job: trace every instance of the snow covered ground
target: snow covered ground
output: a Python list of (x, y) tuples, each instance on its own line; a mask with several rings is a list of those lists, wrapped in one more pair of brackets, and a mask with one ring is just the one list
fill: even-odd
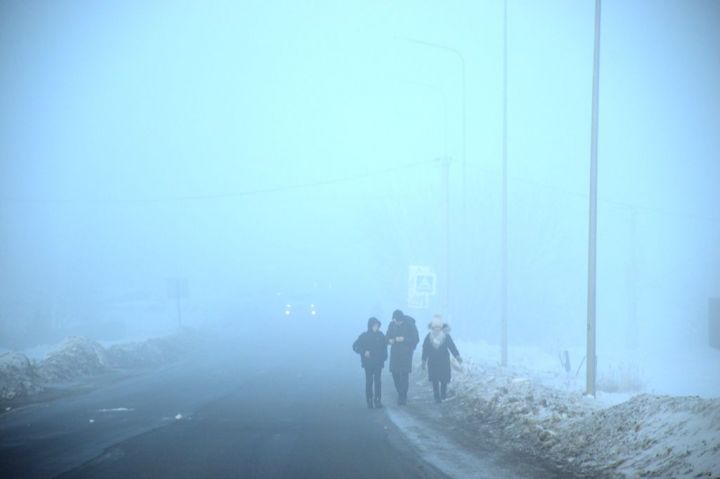
[[(681, 352), (664, 349), (648, 349), (632, 352), (622, 350), (598, 352), (598, 399), (606, 404), (614, 404), (628, 399), (634, 395), (642, 393), (679, 396), (690, 396), (695, 395), (706, 398), (720, 398), (720, 351), (706, 347)], [(510, 346), (508, 355), (510, 364), (514, 370), (529, 376), (547, 386), (570, 391), (583, 391), (585, 387), (585, 377), (584, 350), (570, 349), (571, 374), (566, 374), (561, 365), (559, 354), (560, 348), (552, 352), (536, 347), (524, 347)], [(500, 347), (483, 341), (455, 341), (463, 357), (489, 364), (499, 364)]]
[[(598, 385), (602, 389), (595, 398), (584, 396), (584, 367), (575, 364), (570, 373), (565, 372), (558, 357), (531, 348), (510, 350), (511, 367), (498, 367), (499, 349), (488, 344), (458, 342), (458, 347), (466, 360), (461, 369), (456, 367), (451, 388), (454, 398), (440, 406), (445, 416), (486, 440), (489, 436), (499, 445), (562, 465), (563, 469), (590, 477), (720, 478), (720, 397), (712, 397), (714, 381), (718, 381), (720, 361), (702, 364), (702, 375), (696, 369), (680, 386), (680, 391), (700, 390), (708, 396), (668, 395), (676, 385), (645, 374), (633, 363), (611, 363), (601, 370)], [(415, 371), (416, 388), (428, 388), (425, 375), (420, 371)]]
[(496, 464), (493, 457), (488, 458), (483, 455), (473, 454), (457, 442), (450, 438), (442, 427), (436, 427), (430, 423), (426, 415), (419, 414), (418, 408), (398, 408), (392, 407), (387, 409), (388, 415), (395, 424), (403, 433), (414, 447), (425, 460), (449, 476), (456, 479), (492, 479), (502, 477), (514, 477), (519, 476)]
[(33, 362), (24, 355), (16, 352), (8, 352), (0, 354), (0, 399), (9, 400), (32, 395), (42, 391), (43, 389), (36, 371)]

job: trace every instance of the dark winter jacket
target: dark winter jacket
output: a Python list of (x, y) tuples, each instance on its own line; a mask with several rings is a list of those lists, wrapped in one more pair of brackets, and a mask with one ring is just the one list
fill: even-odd
[(452, 353), (455, 358), (459, 360), (459, 353), (449, 333), (449, 327), (444, 325), (441, 335), (434, 342), (432, 330), (425, 338), (422, 350), (422, 358), (423, 362), (427, 361), (428, 376), (430, 381), (450, 382), (451, 376), (451, 367), (449, 354)]
[[(380, 322), (375, 318), (368, 319), (368, 328), (367, 332), (362, 333), (353, 344), (353, 350), (361, 356), (361, 367), (368, 369), (382, 369), (388, 356), (386, 339), (384, 334), (379, 330), (376, 332), (372, 331), (372, 326), (376, 323), (380, 326)], [(369, 357), (365, 357), (365, 351), (369, 351)]]
[[(403, 314), (401, 322), (395, 319), (391, 321), (386, 334), (388, 341), (393, 340), (390, 352), (390, 363), (389, 368), (392, 373), (410, 373), (412, 369), (412, 361), (413, 353), (419, 341), (419, 335), (413, 318)], [(399, 342), (395, 341), (399, 337), (403, 337), (405, 341)]]

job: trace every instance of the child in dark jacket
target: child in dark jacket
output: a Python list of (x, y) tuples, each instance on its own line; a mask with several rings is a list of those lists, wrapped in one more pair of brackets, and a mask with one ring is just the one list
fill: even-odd
[(366, 397), (368, 408), (381, 408), (381, 373), (388, 355), (385, 336), (380, 330), (381, 322), (374, 317), (370, 317), (368, 321), (367, 331), (361, 334), (353, 344), (353, 350), (361, 356), (361, 366), (365, 369), (366, 379)]
[(447, 394), (447, 385), (451, 378), (450, 353), (454, 356), (459, 363), (462, 363), (462, 359), (449, 333), (449, 326), (444, 323), (441, 315), (437, 314), (433, 317), (430, 327), (430, 331), (424, 341), (422, 351), (422, 366), (424, 370), (427, 367), (429, 379), (433, 386), (434, 399), (438, 403), (445, 399)]

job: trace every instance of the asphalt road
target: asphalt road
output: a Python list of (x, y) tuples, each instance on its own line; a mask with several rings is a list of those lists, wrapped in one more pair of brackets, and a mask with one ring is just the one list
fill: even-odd
[[(194, 478), (203, 477), (234, 478), (436, 478), (447, 477), (427, 458), (435, 449), (432, 440), (452, 451), (437, 434), (422, 447), (401, 433), (383, 410), (367, 410), (363, 395), (363, 376), (358, 359), (349, 349), (354, 337), (334, 343), (323, 337), (288, 331), (283, 335), (252, 335), (216, 340), (188, 357), (186, 361), (161, 369), (131, 376), (86, 392), (16, 409), (0, 416), (0, 475), (4, 478)], [(392, 409), (395, 396), (386, 372), (385, 401)], [(471, 468), (483, 469), (483, 459), (476, 459)], [(549, 472), (536, 476), (537, 470), (526, 477), (555, 477)]]
[(227, 339), (190, 356), (187, 361), (166, 368), (129, 377), (95, 390), (13, 410), (0, 417), (0, 475), (4, 478), (193, 477), (289, 478), (358, 477), (378, 478), (407, 477), (445, 477), (417, 455), (382, 411), (365, 409), (362, 393), (361, 371), (348, 343), (336, 348), (295, 340), (289, 335), (258, 343), (257, 337)]

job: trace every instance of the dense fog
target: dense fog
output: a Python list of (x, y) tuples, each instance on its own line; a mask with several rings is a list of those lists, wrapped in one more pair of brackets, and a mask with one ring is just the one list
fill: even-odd
[[(269, 332), (293, 329), (299, 339), (349, 345), (373, 315), (387, 325), (395, 308), (415, 317), (422, 332), (434, 313), (443, 313), (457, 338), (500, 343), (503, 80), (503, 2), (318, 1), (174, 2), (33, 2), (10, 0), (0, 4), (0, 348), (18, 350), (55, 343), (72, 334), (117, 341), (172, 333), (178, 326), (233, 335), (258, 326)], [(600, 57), (598, 219), (598, 368), (626, 364), (643, 369), (666, 367), (671, 382), (693, 373), (709, 346), (709, 301), (720, 296), (720, 3), (713, 1), (604, 1)], [(575, 368), (585, 354), (593, 33), (593, 2), (537, 2), (508, 1), (507, 86), (508, 247), (508, 339), (511, 347), (529, 347), (572, 352)], [(407, 302), (410, 267), (423, 266), (436, 275), (437, 289), (423, 309)], [(282, 343), (271, 343), (270, 351), (282, 357)]]

